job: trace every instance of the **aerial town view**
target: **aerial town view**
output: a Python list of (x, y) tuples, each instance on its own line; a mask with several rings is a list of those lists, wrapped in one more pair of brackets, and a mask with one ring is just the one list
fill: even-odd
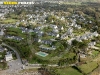
[(100, 0), (0, 0), (0, 75), (100, 75)]

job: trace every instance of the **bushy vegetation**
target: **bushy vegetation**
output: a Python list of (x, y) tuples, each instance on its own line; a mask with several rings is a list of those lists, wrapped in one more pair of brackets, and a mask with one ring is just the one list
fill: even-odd
[(0, 69), (3, 70), (7, 69), (7, 63), (3, 62), (0, 62)]

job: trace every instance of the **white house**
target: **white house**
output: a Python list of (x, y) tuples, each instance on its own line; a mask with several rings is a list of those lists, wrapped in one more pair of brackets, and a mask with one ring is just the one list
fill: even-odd
[(38, 42), (41, 42), (41, 39), (38, 39)]
[(82, 41), (80, 37), (76, 37), (76, 40), (80, 42), (82, 42)]
[(61, 38), (62, 39), (68, 38), (68, 37), (67, 33), (66, 33), (62, 35)]
[(69, 28), (67, 32), (68, 34), (72, 34), (73, 30), (73, 28)]
[(3, 29), (1, 29), (0, 34), (1, 36), (4, 35)]
[(80, 54), (80, 58), (86, 58), (86, 55), (84, 54)]
[(6, 55), (5, 56), (5, 60), (8, 61), (12, 60), (13, 59), (12, 54), (8, 54)]
[(95, 32), (92, 34), (96, 37), (98, 37), (99, 34), (96, 32)]
[(63, 17), (62, 15), (61, 20), (65, 20), (64, 15)]
[(87, 39), (86, 35), (84, 35), (80, 37), (82, 40), (87, 40)]
[(77, 28), (80, 29), (81, 29), (81, 26), (79, 24)]
[(56, 37), (60, 37), (59, 33), (58, 35), (57, 33)]
[(63, 26), (62, 25), (61, 30), (64, 30)]
[(55, 21), (52, 20), (51, 22), (53, 23)]
[(94, 46), (95, 44), (96, 46), (96, 42), (91, 42), (87, 45), (90, 47)]
[(55, 29), (59, 28), (56, 26), (58, 25), (52, 25), (51, 27)]

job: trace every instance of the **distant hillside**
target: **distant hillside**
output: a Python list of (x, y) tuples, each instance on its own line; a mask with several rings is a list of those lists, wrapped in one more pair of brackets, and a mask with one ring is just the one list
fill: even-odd
[(66, 0), (64, 1), (71, 2), (100, 2), (100, 0)]
[(60, 1), (73, 2), (100, 2), (100, 0), (0, 0), (1, 1)]

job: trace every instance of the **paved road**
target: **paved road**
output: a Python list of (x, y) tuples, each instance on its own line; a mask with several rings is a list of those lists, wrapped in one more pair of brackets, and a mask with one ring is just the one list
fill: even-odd
[(5, 46), (6, 46), (12, 50), (16, 53), (17, 59), (20, 59), (18, 60), (22, 63), (19, 53), (16, 51), (18, 50), (16, 50), (10, 46), (4, 43), (1, 44)]

